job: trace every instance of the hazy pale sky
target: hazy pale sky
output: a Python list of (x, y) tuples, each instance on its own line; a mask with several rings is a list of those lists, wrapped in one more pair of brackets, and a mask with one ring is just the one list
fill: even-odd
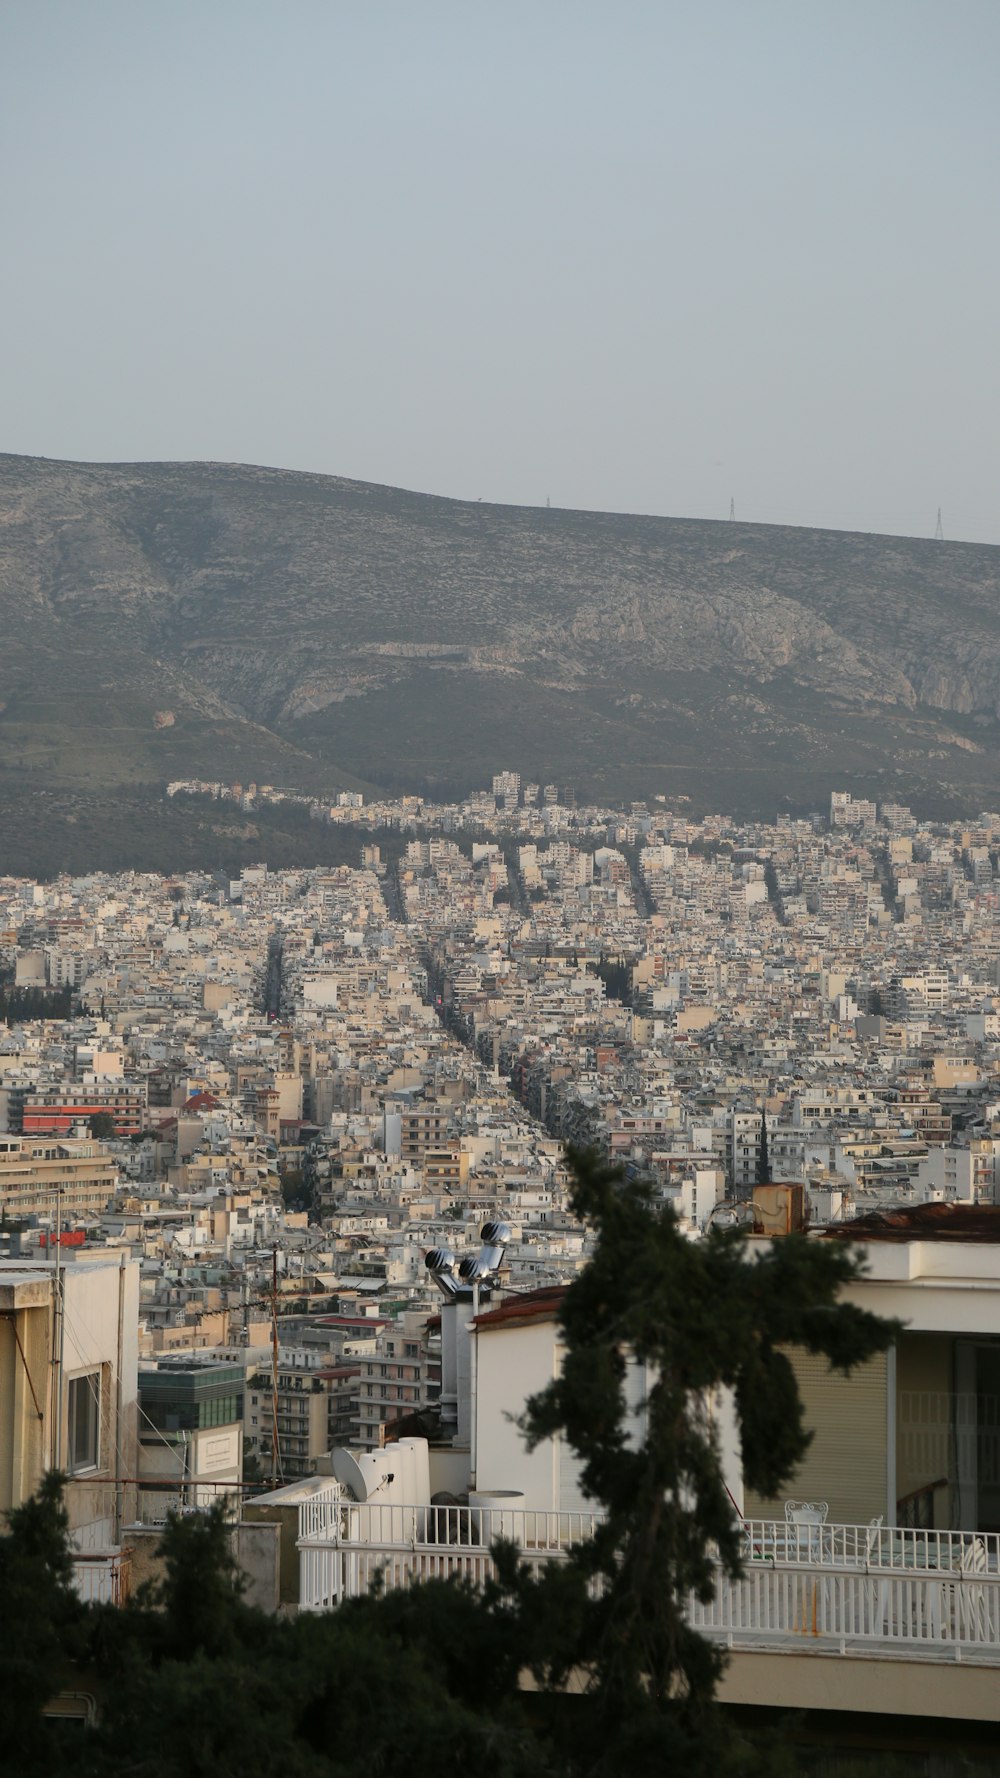
[(0, 12), (0, 208), (4, 358), (0, 449), (69, 459), (234, 459), (358, 477), (459, 497), (706, 517), (746, 519), (929, 536), (941, 505), (946, 536), (1000, 543), (1000, 104), (1000, 0), (255, 0), (8, 0)]

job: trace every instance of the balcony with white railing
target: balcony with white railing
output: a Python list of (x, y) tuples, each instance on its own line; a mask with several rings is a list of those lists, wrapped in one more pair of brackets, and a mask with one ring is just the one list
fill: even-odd
[(109, 1604), (120, 1606), (126, 1603), (131, 1593), (132, 1577), (132, 1559), (130, 1551), (119, 1548), (98, 1553), (74, 1554), (72, 1584), (80, 1599), (87, 1604)]
[[(784, 1522), (752, 1520), (743, 1524), (744, 1562), (742, 1577), (734, 1581), (719, 1568), (712, 1598), (688, 1603), (691, 1626), (731, 1649), (891, 1656), (1000, 1665), (1000, 1536), (867, 1525), (789, 1525)], [(319, 1612), (369, 1592), (377, 1580), (386, 1590), (457, 1575), (479, 1586), (494, 1572), (489, 1546), (500, 1535), (513, 1541), (532, 1570), (565, 1558), (573, 1545), (593, 1535), (601, 1514), (454, 1507), (354, 1504), (334, 1484), (300, 1505), (300, 1608)]]
[(1000, 1576), (936, 1575), (889, 1570), (850, 1573), (833, 1568), (777, 1564), (772, 1567), (750, 1565), (737, 1583), (719, 1575), (713, 1599), (689, 1603), (691, 1626), (732, 1649), (751, 1648), (848, 1654), (892, 1654), (1000, 1665)]
[(592, 1536), (603, 1515), (589, 1512), (535, 1511), (503, 1506), (416, 1506), (371, 1502), (361, 1505), (346, 1499), (335, 1483), (330, 1489), (317, 1492), (299, 1506), (300, 1604), (304, 1610), (323, 1610), (370, 1591), (378, 1574), (385, 1589), (410, 1586), (426, 1580), (459, 1577), (480, 1585), (494, 1572), (489, 1548), (501, 1536), (518, 1544), (522, 1561), (537, 1570), (553, 1559), (564, 1558), (572, 1546)]
[(65, 1491), (74, 1588), (84, 1602), (123, 1605), (131, 1594), (132, 1548), (144, 1533), (155, 1542), (170, 1511), (192, 1511), (192, 1496), (205, 1495), (209, 1501), (219, 1492), (227, 1499), (233, 1490), (226, 1484), (127, 1479), (115, 1484), (103, 1479), (68, 1478)]

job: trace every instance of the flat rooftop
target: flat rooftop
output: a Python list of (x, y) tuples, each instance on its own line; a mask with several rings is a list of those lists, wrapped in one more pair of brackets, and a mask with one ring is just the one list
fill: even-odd
[(824, 1231), (824, 1239), (900, 1242), (909, 1241), (955, 1241), (985, 1243), (1000, 1243), (1000, 1207), (959, 1204), (930, 1203), (916, 1206), (872, 1211), (850, 1222), (831, 1226)]

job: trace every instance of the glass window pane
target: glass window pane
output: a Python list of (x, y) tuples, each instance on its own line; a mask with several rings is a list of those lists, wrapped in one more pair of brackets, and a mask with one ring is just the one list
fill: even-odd
[(100, 1372), (93, 1372), (86, 1376), (71, 1380), (68, 1387), (69, 1459), (71, 1473), (98, 1467), (100, 1426)]

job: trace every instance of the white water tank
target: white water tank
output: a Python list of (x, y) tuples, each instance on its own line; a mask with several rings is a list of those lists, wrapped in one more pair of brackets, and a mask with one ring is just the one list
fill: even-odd
[(470, 1490), (469, 1499), (473, 1534), (483, 1546), (487, 1546), (500, 1536), (519, 1543), (523, 1541), (524, 1491), (502, 1489), (498, 1490)]

